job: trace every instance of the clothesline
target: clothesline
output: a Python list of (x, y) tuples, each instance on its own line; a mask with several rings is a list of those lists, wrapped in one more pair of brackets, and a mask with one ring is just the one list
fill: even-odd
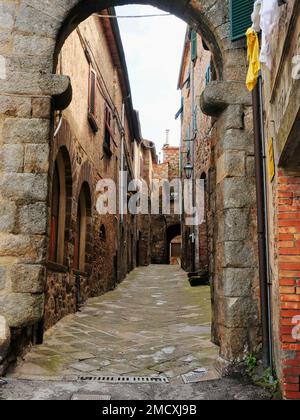
[[(248, 45), (248, 56), (249, 66), (246, 83), (248, 90), (252, 91), (256, 85), (260, 70), (261, 63), (265, 64), (269, 70), (271, 70), (272, 64), (272, 34), (278, 22), (280, 14), (280, 7), (277, 0), (256, 0), (254, 4), (254, 9), (251, 18), (253, 23), (251, 28), (249, 28), (246, 34)], [(259, 47), (258, 32), (261, 32), (261, 50)]]
[(167, 17), (172, 15), (169, 13), (165, 13), (163, 14), (157, 14), (139, 15), (117, 15), (119, 16), (113, 15), (109, 15), (95, 14), (95, 16), (97, 16), (101, 18), (119, 19), (123, 19), (142, 18), (146, 18), (163, 17)]

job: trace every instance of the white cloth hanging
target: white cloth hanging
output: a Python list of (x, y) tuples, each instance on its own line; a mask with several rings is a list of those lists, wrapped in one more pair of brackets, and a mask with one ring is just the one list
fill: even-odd
[(254, 8), (253, 12), (251, 16), (252, 22), (253, 22), (252, 29), (257, 32), (257, 33), (261, 31), (261, 25), (260, 27), (261, 20), (260, 11), (261, 13), (262, 0), (256, 0), (254, 4)]
[(264, 62), (270, 70), (272, 66), (272, 55), (271, 42), (272, 34), (274, 29), (278, 23), (280, 14), (280, 8), (278, 4), (278, 0), (261, 0), (260, 17), (260, 25), (262, 32), (262, 42), (260, 60), (263, 64)]

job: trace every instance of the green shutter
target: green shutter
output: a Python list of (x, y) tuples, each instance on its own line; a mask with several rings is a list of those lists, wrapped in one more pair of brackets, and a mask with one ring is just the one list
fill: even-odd
[(206, 86), (210, 83), (211, 79), (211, 67), (210, 63), (207, 67), (205, 75), (205, 82)]
[(252, 26), (251, 15), (254, 8), (254, 4), (255, 0), (230, 0), (230, 6), (231, 28), (231, 37), (232, 41), (234, 41), (243, 38), (248, 28)]
[(191, 57), (192, 61), (196, 60), (197, 56), (197, 32), (194, 30), (192, 30), (191, 33)]

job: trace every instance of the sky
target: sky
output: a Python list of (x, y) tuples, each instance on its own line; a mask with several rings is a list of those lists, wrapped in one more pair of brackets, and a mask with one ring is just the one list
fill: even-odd
[[(158, 153), (165, 142), (166, 134), (166, 129), (170, 129), (170, 145), (179, 145), (180, 137), (180, 118), (175, 122), (175, 115), (181, 105), (181, 95), (177, 88), (178, 79), (186, 29), (186, 24), (174, 16), (162, 17), (130, 19), (118, 19), (126, 57), (131, 86), (134, 108), (139, 110), (143, 137), (156, 143)], [(132, 5), (115, 8), (117, 15), (132, 15), (161, 14), (166, 13), (150, 6)]]

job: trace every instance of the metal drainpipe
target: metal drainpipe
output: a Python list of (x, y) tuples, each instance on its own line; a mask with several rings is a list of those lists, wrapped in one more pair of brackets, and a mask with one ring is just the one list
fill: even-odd
[(260, 288), (261, 300), (262, 331), (263, 337), (263, 364), (265, 368), (270, 368), (273, 374), (273, 354), (272, 331), (271, 302), (271, 289), (269, 256), (268, 235), (267, 193), (266, 172), (266, 157), (265, 150), (264, 127), (262, 89), (262, 78), (260, 76), (256, 87), (253, 92), (253, 112), (254, 134), (255, 166), (257, 205), (258, 229), (259, 263)]

